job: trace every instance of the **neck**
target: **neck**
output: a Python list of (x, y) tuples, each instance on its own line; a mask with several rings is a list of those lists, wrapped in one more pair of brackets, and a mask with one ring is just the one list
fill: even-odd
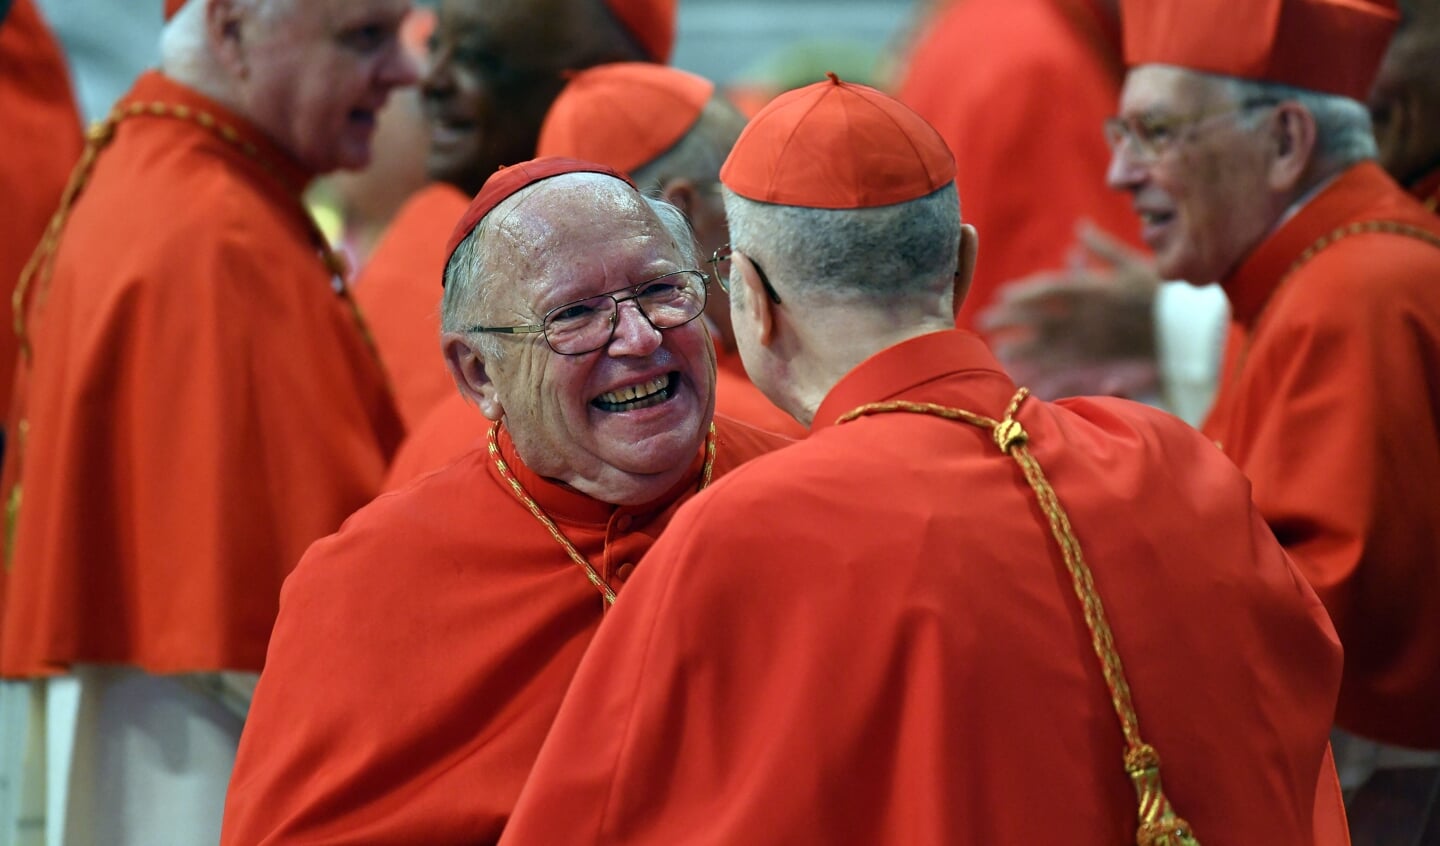
[(926, 311), (918, 312), (896, 307), (885, 310), (860, 308), (850, 304), (835, 304), (828, 307), (807, 305), (795, 311), (804, 315), (802, 322), (787, 321), (777, 328), (774, 353), (782, 362), (780, 380), (789, 390), (779, 405), (809, 427), (821, 403), (838, 382), (868, 358), (899, 343), (923, 335), (955, 329), (953, 314)]

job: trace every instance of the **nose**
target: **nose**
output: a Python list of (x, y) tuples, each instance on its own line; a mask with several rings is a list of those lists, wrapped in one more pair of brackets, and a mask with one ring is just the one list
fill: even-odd
[(618, 304), (615, 317), (616, 323), (612, 337), (607, 349), (611, 356), (645, 356), (653, 352), (662, 343), (661, 331), (652, 324), (633, 300), (625, 300)]
[(428, 67), (420, 81), (422, 97), (433, 100), (440, 98), (453, 87), (454, 82), (451, 65), (451, 49), (447, 47), (441, 47), (431, 54)]
[(1133, 153), (1133, 142), (1127, 139), (1113, 147), (1106, 173), (1106, 182), (1111, 189), (1119, 191), (1134, 191), (1142, 184), (1148, 173), (1148, 165), (1140, 163)]

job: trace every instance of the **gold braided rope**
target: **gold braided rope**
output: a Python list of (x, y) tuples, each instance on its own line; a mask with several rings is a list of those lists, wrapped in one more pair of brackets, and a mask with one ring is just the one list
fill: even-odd
[[(498, 432), (501, 424), (498, 420), (490, 427), (488, 435), (488, 452), (501, 476), (508, 484), (516, 497), (549, 532), (554, 540), (564, 549), (571, 560), (582, 568), (588, 581), (601, 593), (606, 607), (614, 605), (617, 593), (559, 529), (552, 519), (545, 513), (515, 477), (502, 456), (498, 444)], [(705, 489), (711, 483), (718, 438), (715, 427), (712, 422), (707, 435), (706, 454), (700, 483), (697, 491)]]
[[(1342, 225), (1321, 236), (1302, 251), (1292, 262), (1281, 276), (1279, 282), (1266, 298), (1251, 324), (1254, 328), (1244, 338), (1240, 351), (1222, 379), (1222, 384), (1231, 382), (1243, 373), (1252, 346), (1270, 306), (1278, 299), (1281, 292), (1289, 285), (1294, 273), (1325, 249), (1346, 238), (1364, 234), (1381, 233), (1413, 238), (1440, 249), (1440, 235), (1415, 225), (1393, 221), (1362, 221)], [(1434, 211), (1433, 196), (1429, 207)]]
[(1040, 466), (1026, 447), (1029, 436), (1015, 416), (1030, 392), (1022, 387), (1011, 400), (1001, 421), (960, 409), (929, 403), (893, 401), (863, 405), (839, 417), (838, 425), (869, 415), (898, 412), (924, 414), (960, 421), (989, 431), (999, 450), (1015, 459), (1039, 501), (1061, 553), (1082, 611), (1125, 741), (1124, 766), (1137, 793), (1137, 846), (1199, 846), (1187, 822), (1176, 814), (1162, 788), (1159, 753), (1142, 738), (1129, 687), (1100, 596), (1067, 516)]

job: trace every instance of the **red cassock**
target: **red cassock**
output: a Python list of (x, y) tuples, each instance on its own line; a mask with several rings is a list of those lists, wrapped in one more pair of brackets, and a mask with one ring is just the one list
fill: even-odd
[(150, 71), (119, 104), (125, 111), (66, 224), (50, 281), (29, 293), (33, 361), (22, 368), (21, 439), (6, 452), (5, 495), (20, 504), (4, 580), (0, 669), (6, 677), (43, 675), (77, 662), (126, 664), (156, 673), (261, 668), (284, 577), (309, 545), (374, 496), (401, 430), (380, 369), (317, 246), (319, 236), (297, 196), (309, 175), (254, 127), (195, 92)]
[[(602, 597), (550, 533), (520, 502), (483, 446), (400, 491), (383, 495), (350, 519), (339, 533), (313, 546), (286, 585), (272, 646), (247, 722), (227, 801), (223, 843), (250, 846), (294, 843), (481, 844), (497, 840), (578, 662), (602, 618)], [(619, 587), (680, 505), (698, 489), (703, 449), (685, 480), (653, 504), (637, 507), (613, 507), (536, 476), (518, 460), (503, 429), (498, 448), (518, 481), (604, 579)], [(715, 477), (789, 441), (723, 419), (716, 423)]]
[(0, 240), (0, 414), (9, 409), (18, 346), (17, 337), (11, 329), (13, 320), (11, 292), (58, 205), (65, 184), (83, 146), (82, 132), (63, 54), (31, 0), (15, 0), (0, 24), (0, 114), (4, 129), (4, 153), (0, 157), (0, 218), (4, 233)]
[[(872, 357), (844, 378), (822, 402), (809, 438), (741, 469), (686, 506), (646, 558), (583, 660), (502, 841), (507, 844), (1008, 844), (1056, 842), (1112, 846), (1136, 841), (1136, 794), (1122, 767), (1123, 736), (1058, 546), (1019, 467), (982, 428), (921, 414), (889, 413), (834, 426), (838, 417), (863, 404), (897, 399), (956, 407), (999, 418), (1016, 389), (978, 338), (955, 330), (912, 339)], [(1346, 842), (1326, 742), (1340, 677), (1341, 651), (1323, 608), (1251, 504), (1245, 478), (1203, 436), (1161, 412), (1115, 399), (1078, 399), (1049, 404), (1030, 399), (1017, 414), (1036, 458), (1070, 518), (1110, 621), (1145, 739), (1160, 752), (1166, 794), (1205, 844)], [(1319, 796), (1326, 798), (1326, 839), (1311, 831)]]
[(413, 195), (395, 216), (356, 280), (355, 294), (388, 375), (397, 406), (408, 432), (414, 429), (428, 413), (456, 390), (441, 354), (439, 309), (442, 292), (441, 279), (446, 260), (445, 243), (468, 205), (469, 198), (452, 186), (436, 182)]
[(1065, 266), (1079, 220), (1088, 219), (1133, 245), (1139, 245), (1138, 226), (1127, 196), (1107, 188), (1104, 178), (1110, 155), (1102, 129), (1103, 121), (1115, 112), (1124, 75), (1119, 27), (1101, 11), (1099, 0), (964, 0), (942, 11), (916, 48), (897, 96), (936, 128), (954, 153), (957, 165), (956, 181), (965, 220), (977, 227), (984, 255), (957, 318), (961, 327), (969, 327), (1005, 283), (1036, 272)]
[(1204, 429), (1253, 481), (1255, 503), (1325, 603), (1345, 647), (1346, 662), (1336, 721), (1345, 729), (1378, 740), (1412, 747), (1440, 748), (1440, 436), (1440, 221), (1371, 162), (1347, 170), (1255, 249), (1223, 284), (1235, 315), (1219, 392)]
[(1415, 182), (1410, 189), (1411, 193), (1424, 204), (1426, 208), (1432, 212), (1437, 212), (1440, 208), (1440, 167)]

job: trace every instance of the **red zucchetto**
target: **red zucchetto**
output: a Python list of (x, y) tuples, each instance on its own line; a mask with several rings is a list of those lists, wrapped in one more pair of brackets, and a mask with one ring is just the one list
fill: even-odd
[(720, 172), (721, 182), (736, 194), (755, 201), (812, 208), (851, 209), (890, 205), (924, 197), (953, 181), (956, 170), (954, 158), (941, 136), (926, 122), (902, 103), (868, 86), (847, 83), (830, 73), (827, 80), (783, 94), (757, 113), (740, 137)]
[(697, 75), (662, 65), (637, 62), (600, 65), (575, 74), (553, 103), (540, 130), (536, 157), (563, 156), (603, 163), (627, 173), (651, 162), (675, 145), (692, 128), (715, 91), (713, 83)]
[(597, 173), (614, 177), (634, 187), (628, 177), (608, 166), (569, 158), (550, 157), (535, 159), (499, 169), (488, 178), (454, 229), (445, 248), (446, 264), (459, 245), (489, 212), (505, 200), (526, 187), (549, 178), (570, 173)]

